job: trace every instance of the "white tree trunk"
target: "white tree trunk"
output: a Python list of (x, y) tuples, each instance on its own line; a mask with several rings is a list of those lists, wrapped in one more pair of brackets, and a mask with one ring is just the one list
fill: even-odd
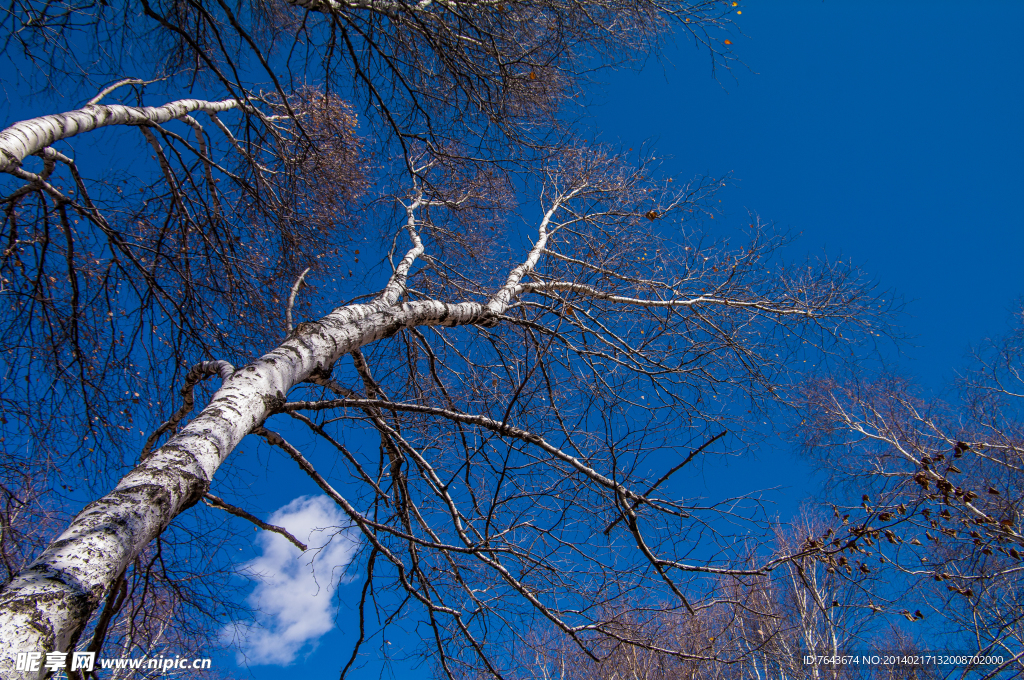
[(215, 102), (191, 99), (174, 101), (159, 107), (133, 107), (121, 105), (88, 105), (78, 110), (44, 116), (19, 122), (0, 132), (0, 172), (10, 172), (18, 168), (26, 157), (41, 151), (55, 142), (103, 127), (115, 125), (144, 125), (161, 124), (181, 117), (195, 111), (215, 113), (237, 108), (239, 104), (234, 99)]
[(478, 303), (448, 304), (434, 301), (393, 304), (387, 298), (371, 304), (339, 308), (317, 322), (301, 324), (280, 346), (229, 377), (198, 416), (178, 434), (127, 474), (111, 493), (87, 506), (58, 539), (0, 593), (0, 676), (5, 680), (26, 680), (45, 677), (47, 672), (15, 672), (17, 652), (71, 651), (101, 597), (127, 565), (183, 511), (195, 504), (205, 493), (217, 468), (252, 428), (262, 423), (276, 405), (283, 403), (288, 391), (316, 370), (325, 368), (344, 354), (407, 327), (417, 325), (459, 325), (488, 322), (495, 312)]

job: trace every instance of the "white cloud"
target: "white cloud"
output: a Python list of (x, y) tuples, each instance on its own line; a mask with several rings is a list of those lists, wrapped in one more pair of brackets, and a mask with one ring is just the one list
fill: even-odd
[(247, 599), (256, 612), (256, 623), (235, 623), (224, 630), (225, 637), (239, 641), (238, 663), (253, 665), (289, 665), (308, 643), (314, 649), (318, 639), (334, 627), (335, 606), (332, 597), (340, 582), (345, 581), (345, 568), (351, 561), (359, 545), (356, 532), (351, 529), (337, 506), (327, 497), (302, 496), (272, 513), (268, 523), (285, 528), (310, 549), (305, 553), (276, 532), (261, 531), (257, 543), (263, 554), (242, 566), (246, 574), (258, 583)]

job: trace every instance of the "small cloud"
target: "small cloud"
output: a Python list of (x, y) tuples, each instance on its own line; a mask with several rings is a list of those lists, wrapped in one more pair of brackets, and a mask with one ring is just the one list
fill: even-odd
[(335, 608), (332, 595), (344, 577), (344, 569), (352, 560), (359, 546), (358, 535), (334, 503), (326, 497), (303, 496), (295, 499), (272, 514), (267, 523), (283, 527), (310, 548), (304, 553), (278, 533), (262, 531), (256, 541), (263, 554), (243, 565), (244, 572), (258, 584), (246, 600), (255, 611), (255, 623), (236, 623), (225, 628), (222, 636), (239, 641), (238, 663), (253, 665), (289, 665), (307, 644), (314, 648), (317, 641), (334, 627)]

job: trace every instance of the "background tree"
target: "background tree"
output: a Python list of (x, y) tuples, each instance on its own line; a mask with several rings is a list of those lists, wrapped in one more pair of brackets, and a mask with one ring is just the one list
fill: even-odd
[[(850, 504), (839, 508), (847, 532), (832, 543), (882, 570), (890, 587), (873, 589), (874, 609), (900, 614), (929, 627), (935, 639), (966, 653), (1003, 656), (1004, 665), (979, 671), (979, 677), (996, 677), (1022, 668), (1024, 641), (1021, 616), (1022, 506), (1024, 500), (1021, 415), (1023, 318), (1018, 310), (1012, 333), (1004, 340), (984, 345), (975, 355), (973, 365), (958, 378), (951, 403), (923, 397), (914, 382), (891, 373), (876, 380), (848, 384), (820, 383), (807, 394), (808, 420), (801, 426), (811, 451), (847, 490)], [(906, 592), (914, 593), (915, 604), (908, 603)]]
[[(882, 669), (804, 664), (804, 655), (841, 656), (869, 649), (871, 630), (866, 624), (870, 614), (861, 604), (859, 585), (831, 568), (808, 548), (808, 537), (825, 533), (826, 522), (805, 510), (790, 527), (776, 526), (774, 556), (786, 558), (776, 570), (757, 572), (755, 556), (748, 556), (749, 573), (738, 572), (719, 581), (714, 595), (693, 614), (671, 605), (622, 614), (616, 621), (624, 632), (618, 639), (606, 639), (595, 659), (562, 638), (538, 639), (534, 647), (521, 653), (515, 677), (617, 680), (624, 677), (646, 680), (685, 678), (697, 680), (784, 679), (831, 680), (882, 676)], [(766, 546), (758, 544), (756, 552), (762, 553)], [(918, 679), (932, 676), (920, 673)]]

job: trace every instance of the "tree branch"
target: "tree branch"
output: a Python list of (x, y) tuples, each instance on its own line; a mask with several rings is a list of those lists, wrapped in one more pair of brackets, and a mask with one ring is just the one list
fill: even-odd
[(282, 527), (266, 523), (244, 510), (228, 503), (222, 499), (208, 492), (204, 496), (204, 501), (208, 506), (217, 508), (226, 511), (231, 514), (244, 519), (267, 531), (270, 531), (281, 535), (303, 552), (308, 551), (308, 546), (300, 541), (293, 535)]

